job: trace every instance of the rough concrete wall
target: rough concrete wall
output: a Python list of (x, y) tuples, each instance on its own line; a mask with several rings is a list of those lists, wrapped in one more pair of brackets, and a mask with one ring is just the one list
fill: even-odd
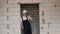
[(19, 3), (40, 3), (39, 8), (40, 6), (39, 10), (40, 8), (40, 34), (60, 34), (60, 0), (4, 0), (0, 0), (0, 34), (20, 34), (20, 30), (19, 26), (20, 20), (20, 14), (19, 16), (20, 12), (19, 13), (20, 9), (19, 7), (21, 7), (16, 3), (19, 1), (21, 2)]
[(28, 3), (26, 4), (31, 3), (40, 3), (41, 0), (20, 0), (20, 3)]
[(42, 0), (40, 6), (40, 34), (60, 34), (60, 0)]
[(60, 0), (22, 0), (19, 2), (24, 3), (41, 3), (39, 4), (40, 14), (40, 34), (60, 34)]
[(20, 5), (19, 5), (16, 3), (20, 0), (0, 0), (0, 34), (20, 34), (20, 23), (19, 25), (20, 21)]

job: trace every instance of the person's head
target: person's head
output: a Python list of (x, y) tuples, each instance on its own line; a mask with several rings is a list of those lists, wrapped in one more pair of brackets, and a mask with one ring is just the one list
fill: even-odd
[(27, 15), (27, 10), (23, 10), (22, 14), (25, 16), (27, 16), (26, 13)]
[(28, 16), (29, 16), (29, 12), (27, 10), (23, 10), (23, 13), (22, 11), (23, 15)]

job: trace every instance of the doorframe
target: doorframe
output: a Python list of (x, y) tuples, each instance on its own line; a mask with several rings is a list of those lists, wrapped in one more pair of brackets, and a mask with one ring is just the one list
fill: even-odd
[[(41, 18), (40, 13), (40, 4), (42, 3), (17, 3), (20, 4), (20, 17), (21, 15), (21, 4), (38, 4), (39, 6), (39, 34), (40, 34), (40, 16)], [(21, 32), (20, 31), (20, 33), (21, 33)]]

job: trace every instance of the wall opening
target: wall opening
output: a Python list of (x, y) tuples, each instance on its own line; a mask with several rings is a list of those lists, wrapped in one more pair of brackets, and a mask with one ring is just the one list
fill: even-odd
[[(22, 16), (22, 12), (25, 8), (29, 13), (30, 15), (33, 19), (33, 21), (31, 23), (32, 30), (32, 34), (40, 34), (39, 31), (40, 33), (39, 29), (40, 31), (39, 24), (40, 26), (39, 21), (39, 4), (20, 4), (21, 14)], [(23, 34), (23, 30), (22, 33)]]

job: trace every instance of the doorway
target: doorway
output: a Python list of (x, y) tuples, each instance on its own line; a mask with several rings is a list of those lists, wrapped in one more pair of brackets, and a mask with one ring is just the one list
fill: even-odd
[[(31, 23), (32, 30), (32, 34), (40, 34), (39, 31), (40, 33), (39, 29), (40, 31), (39, 24), (40, 26), (39, 21), (39, 4), (22, 4), (20, 5), (21, 11), (22, 12), (25, 8), (29, 13), (30, 15), (33, 19), (33, 21)], [(21, 13), (21, 14), (22, 14), (23, 13)], [(22, 34), (23, 34), (23, 33), (22, 32)]]

